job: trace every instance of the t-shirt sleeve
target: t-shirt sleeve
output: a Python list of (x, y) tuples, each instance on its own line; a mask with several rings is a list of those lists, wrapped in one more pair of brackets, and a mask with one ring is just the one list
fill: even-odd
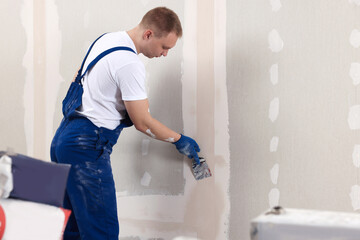
[(147, 95), (145, 83), (145, 69), (143, 65), (135, 62), (136, 63), (130, 63), (118, 70), (116, 74), (116, 80), (120, 89), (122, 97), (122, 100), (127, 101), (142, 100), (147, 98)]

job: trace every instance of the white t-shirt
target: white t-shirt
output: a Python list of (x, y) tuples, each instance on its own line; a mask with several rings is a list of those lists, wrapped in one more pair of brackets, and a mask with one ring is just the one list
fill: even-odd
[[(124, 50), (120, 50), (111, 53), (99, 60), (91, 70), (82, 78), (84, 92), (82, 98), (82, 105), (78, 112), (89, 119), (92, 123), (98, 127), (104, 127), (113, 130), (119, 125), (121, 120), (125, 118), (126, 110), (125, 111), (124, 101), (142, 100), (147, 98), (145, 83), (145, 68), (138, 55), (133, 52)], [(88, 56), (83, 69), (84, 73), (86, 68), (91, 61), (104, 51), (114, 47), (124, 46), (129, 47), (136, 52), (135, 46), (129, 35), (125, 31), (109, 33), (101, 37), (94, 45)]]

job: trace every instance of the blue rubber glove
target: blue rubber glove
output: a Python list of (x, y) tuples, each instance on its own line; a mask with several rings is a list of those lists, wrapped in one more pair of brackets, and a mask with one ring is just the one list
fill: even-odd
[(180, 139), (176, 142), (173, 143), (176, 147), (179, 152), (187, 156), (188, 158), (193, 159), (196, 161), (197, 165), (201, 164), (200, 163), (200, 162), (197, 152), (200, 152), (200, 149), (198, 145), (195, 140), (191, 138), (181, 134), (181, 135)]

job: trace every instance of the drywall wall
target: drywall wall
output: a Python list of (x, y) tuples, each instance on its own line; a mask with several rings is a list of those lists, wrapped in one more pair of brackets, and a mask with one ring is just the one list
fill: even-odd
[(230, 229), (230, 239), (249, 239), (249, 221), (270, 207), (279, 204), (284, 207), (336, 210), (341, 211), (355, 211), (359, 209), (359, 171), (358, 167), (359, 121), (359, 110), (358, 63), (360, 59), (358, 31), (360, 27), (359, 19), (360, 7), (358, 1), (287, 1), (275, 0), (267, 1), (227, 0), (227, 87), (229, 99), (229, 120), (231, 168), (230, 194), (231, 204)]
[(360, 4), (357, 0), (333, 1), (229, 0), (143, 1), (91, 1), (25, 0), (21, 2), (1, 1), (0, 6), (3, 32), (12, 32), (2, 37), (1, 51), (5, 57), (1, 59), (3, 82), (0, 97), (0, 108), (2, 112), (0, 148), (13, 147), (16, 151), (48, 160), (51, 139), (61, 119), (61, 102), (89, 44), (103, 32), (125, 30), (137, 24), (144, 13), (155, 6), (166, 5), (178, 13), (184, 28), (184, 36), (166, 58), (151, 60), (143, 58), (147, 71), (150, 110), (152, 115), (173, 129), (196, 138), (214, 174), (212, 178), (197, 183), (193, 178), (187, 161), (171, 145), (155, 141), (130, 128), (123, 132), (112, 154), (112, 161), (117, 190), (121, 239), (177, 239), (181, 237), (191, 239), (249, 239), (249, 221), (270, 207), (278, 204), (288, 207), (349, 211), (359, 211), (360, 122), (359, 99), (360, 25), (356, 17), (360, 14)]
[[(2, 78), (2, 86), (0, 89), (0, 109), (1, 113), (0, 124), (0, 132), (1, 136), (0, 141), (0, 148), (5, 149), (9, 147), (15, 148), (16, 151), (26, 152), (26, 145), (27, 141), (33, 141), (33, 139), (26, 139), (26, 127), (32, 128), (32, 126), (25, 123), (25, 99), (23, 98), (26, 86), (26, 73), (27, 75), (26, 64), (24, 57), (26, 50), (27, 43), (26, 34), (23, 26), (22, 11), (23, 3), (10, 1), (5, 0), (0, 2), (1, 15), (0, 13), (2, 39), (1, 37), (0, 51), (1, 53), (0, 66)], [(25, 59), (31, 61), (33, 59)]]
[(4, 69), (6, 83), (10, 83), (12, 74), (18, 74), (16, 85), (10, 85), (17, 89), (4, 90), (1, 96), (1, 108), (12, 121), (3, 118), (2, 130), (3, 136), (10, 136), (1, 140), (2, 147), (12, 146), (16, 151), (49, 161), (49, 148), (54, 133), (62, 118), (61, 103), (89, 45), (96, 37), (105, 32), (127, 30), (135, 26), (149, 9), (164, 5), (176, 11), (183, 23), (184, 35), (165, 58), (149, 60), (141, 56), (147, 71), (150, 111), (152, 115), (174, 130), (196, 138), (215, 176), (197, 183), (190, 170), (190, 161), (178, 153), (174, 146), (168, 143), (157, 142), (138, 132), (134, 128), (124, 130), (112, 154), (112, 164), (117, 190), (118, 212), (121, 229), (120, 239), (227, 239), (228, 219), (230, 207), (228, 194), (229, 176), (229, 163), (227, 105), (225, 57), (225, 38), (226, 6), (224, 0), (204, 1), (119, 1), (89, 1), (25, 0), (20, 4), (5, 2), (0, 6), (1, 11), (10, 15), (2, 15), (8, 19), (14, 19), (12, 27), (3, 26), (5, 32), (12, 30), (15, 35), (4, 40), (3, 53), (12, 52), (10, 61), (2, 60), (5, 66), (10, 63), (13, 67)]

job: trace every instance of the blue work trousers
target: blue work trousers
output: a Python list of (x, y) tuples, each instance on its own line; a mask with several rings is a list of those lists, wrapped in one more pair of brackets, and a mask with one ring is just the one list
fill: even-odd
[(83, 240), (118, 240), (119, 228), (117, 213), (116, 196), (115, 187), (110, 160), (110, 156), (113, 146), (116, 142), (122, 130), (122, 124), (114, 130), (96, 127), (91, 121), (84, 117), (72, 117), (63, 119), (53, 139), (51, 146), (51, 158), (52, 162), (71, 164), (71, 169), (69, 174), (66, 192), (64, 202), (64, 208), (72, 210), (72, 213), (64, 233), (64, 240), (82, 239)]

